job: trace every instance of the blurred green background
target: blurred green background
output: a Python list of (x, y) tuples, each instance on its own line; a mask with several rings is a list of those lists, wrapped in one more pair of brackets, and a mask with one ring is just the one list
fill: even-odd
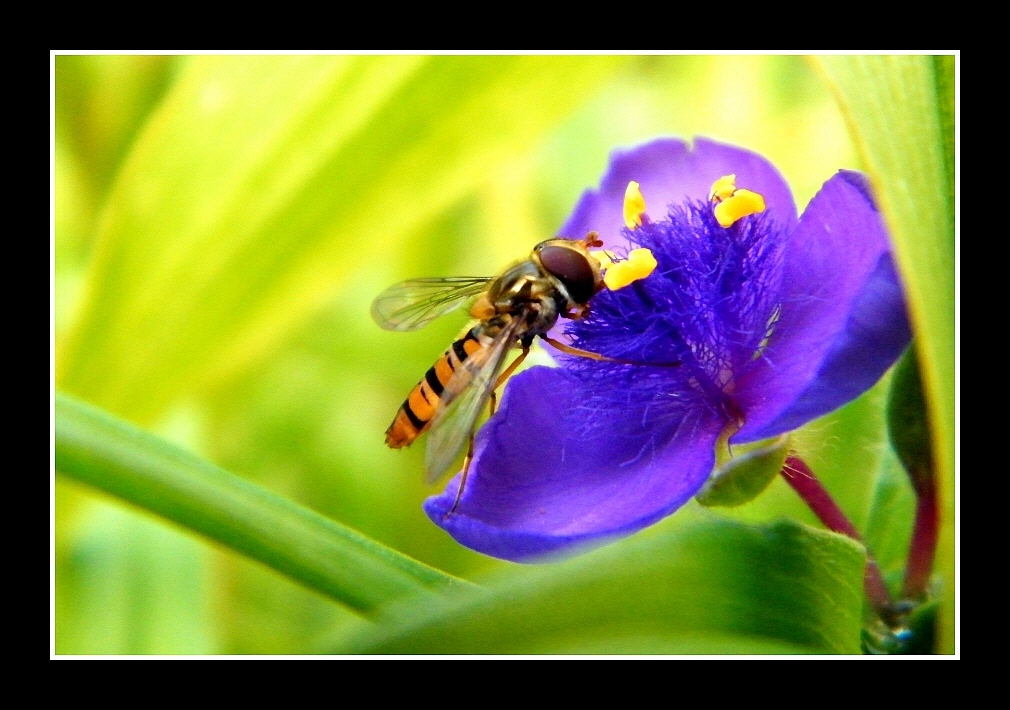
[[(838, 168), (861, 168), (837, 104), (804, 57), (726, 56), (613, 57), (337, 56), (55, 56), (55, 319), (57, 387), (180, 444), (208, 460), (433, 566), (470, 579), (516, 567), (461, 548), (423, 516), (422, 446), (391, 452), (382, 435), (406, 393), (465, 324), (465, 315), (449, 316), (417, 333), (386, 333), (368, 317), (371, 298), (395, 281), (414, 276), (493, 274), (557, 230), (583, 190), (598, 183), (610, 151), (661, 136), (704, 136), (760, 151), (784, 173), (801, 208)], [(60, 477), (55, 479), (55, 649), (60, 654), (284, 654), (316, 652), (357, 622), (350, 612), (278, 574), (124, 504)], [(883, 385), (835, 415), (810, 425), (798, 437), (811, 463), (859, 527), (877, 527), (893, 549), (880, 554), (885, 569), (897, 569), (907, 529), (910, 498), (884, 443), (880, 419)], [(732, 513), (745, 520), (814, 519), (778, 480), (764, 497)], [(882, 485), (901, 513), (874, 518), (873, 495)], [(656, 527), (676, 526), (714, 513), (693, 506)], [(882, 475), (846, 475), (853, 468)]]

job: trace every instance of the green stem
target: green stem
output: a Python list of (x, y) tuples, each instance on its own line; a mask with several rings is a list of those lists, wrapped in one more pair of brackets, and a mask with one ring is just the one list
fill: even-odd
[(250, 483), (105, 412), (63, 395), (56, 395), (56, 469), (60, 473), (135, 504), (246, 555), (364, 614), (373, 613), (383, 604), (405, 596), (466, 583), (405, 556), (361, 534)]

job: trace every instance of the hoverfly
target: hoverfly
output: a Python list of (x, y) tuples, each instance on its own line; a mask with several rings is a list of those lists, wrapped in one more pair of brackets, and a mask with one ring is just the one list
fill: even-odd
[[(413, 331), (475, 298), (469, 314), (479, 322), (445, 351), (406, 398), (386, 432), (386, 444), (394, 449), (408, 446), (426, 431), (431, 430), (425, 461), (426, 482), (433, 483), (443, 475), (469, 442), (457, 503), (462, 492), (470, 459), (476, 418), (490, 400), (493, 414), (496, 388), (516, 369), (529, 352), (532, 341), (539, 336), (566, 353), (602, 360), (611, 359), (564, 345), (546, 335), (560, 317), (578, 319), (586, 316), (590, 299), (603, 287), (600, 262), (588, 250), (603, 245), (594, 231), (581, 241), (555, 238), (537, 244), (527, 259), (507, 269), (497, 277), (422, 278), (405, 281), (388, 288), (374, 300), (371, 311), (374, 321), (386, 330)], [(523, 352), (501, 373), (508, 352), (518, 343)]]

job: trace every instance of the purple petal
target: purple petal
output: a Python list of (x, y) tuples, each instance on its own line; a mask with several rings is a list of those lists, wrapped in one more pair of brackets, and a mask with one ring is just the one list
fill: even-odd
[(714, 465), (714, 443), (724, 423), (704, 408), (693, 414), (690, 420), (670, 421), (668, 417), (650, 416), (648, 408), (615, 407), (607, 412), (589, 411), (579, 405), (587, 401), (576, 378), (560, 369), (534, 367), (509, 381), (500, 410), (478, 434), (475, 456), (459, 507), (449, 516), (459, 483), (459, 475), (449, 483), (445, 492), (426, 501), (424, 507), (430, 518), (465, 546), (493, 556), (514, 561), (537, 561), (553, 555), (567, 554), (604, 543), (651, 525), (679, 508), (700, 489)]
[(647, 203), (647, 213), (654, 220), (665, 218), (668, 204), (681, 205), (685, 199), (706, 200), (714, 180), (726, 175), (737, 174), (737, 187), (749, 189), (763, 194), (768, 211), (779, 225), (791, 232), (796, 220), (796, 209), (789, 187), (777, 170), (762, 156), (744, 149), (698, 138), (691, 149), (682, 141), (674, 139), (659, 139), (629, 150), (613, 152), (606, 172), (601, 181), (599, 189), (586, 191), (570, 217), (559, 232), (560, 236), (577, 239), (594, 230), (599, 232), (607, 248), (619, 242), (620, 229), (624, 227), (623, 202), (628, 182), (632, 180), (639, 182)]
[(842, 405), (869, 389), (889, 368), (912, 339), (901, 287), (891, 256), (886, 230), (863, 177), (857, 173), (842, 171), (828, 181), (809, 205), (787, 247), (780, 318), (763, 357), (737, 379), (736, 398), (746, 416), (746, 424), (733, 441), (744, 442), (772, 436), (793, 429)]

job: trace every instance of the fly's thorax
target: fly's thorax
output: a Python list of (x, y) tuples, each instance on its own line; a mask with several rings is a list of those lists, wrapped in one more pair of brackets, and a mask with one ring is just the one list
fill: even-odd
[(518, 306), (529, 302), (535, 298), (536, 283), (544, 279), (545, 275), (539, 265), (531, 260), (526, 260), (510, 267), (492, 282), (486, 294), (487, 299), (495, 308), (497, 313), (510, 313)]
[(531, 335), (545, 334), (553, 328), (559, 317), (564, 307), (558, 302), (567, 302), (568, 298), (555, 288), (551, 294), (547, 294), (539, 301), (536, 309), (532, 309), (527, 315), (527, 333)]
[(561, 281), (541, 267), (539, 260), (532, 258), (509, 268), (491, 284), (485, 297), (499, 317), (523, 318), (523, 332), (534, 335), (547, 332), (556, 323), (559, 313), (570, 307), (571, 300)]

